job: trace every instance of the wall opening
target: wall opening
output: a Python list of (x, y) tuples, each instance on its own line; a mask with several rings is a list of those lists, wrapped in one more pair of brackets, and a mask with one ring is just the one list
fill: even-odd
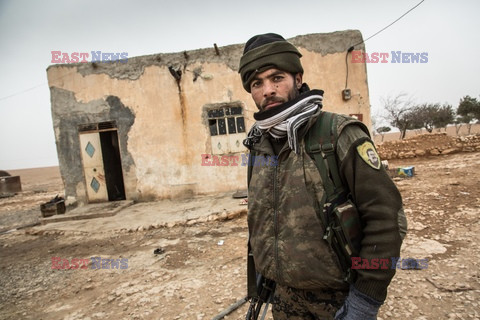
[(206, 109), (209, 131), (211, 139), (212, 154), (224, 154), (240, 152), (244, 150), (243, 141), (246, 137), (245, 128), (245, 120), (243, 114), (243, 109), (241, 105), (235, 104), (227, 104)]
[(99, 202), (125, 200), (125, 192), (118, 136), (118, 132), (116, 128), (116, 123), (113, 121), (91, 124), (80, 125), (78, 129), (79, 130), (81, 150), (88, 202)]
[(121, 162), (117, 131), (109, 130), (111, 131), (104, 131), (99, 133), (100, 137), (105, 172), (105, 176), (107, 187), (108, 197), (108, 201), (125, 200), (125, 192)]

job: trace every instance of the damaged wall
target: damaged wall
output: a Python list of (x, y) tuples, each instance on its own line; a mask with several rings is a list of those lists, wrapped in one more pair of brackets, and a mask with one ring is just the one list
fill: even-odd
[[(221, 136), (212, 137), (209, 126), (216, 121), (210, 118), (209, 110), (232, 107), (242, 107), (247, 133), (253, 122), (253, 114), (256, 108), (249, 94), (243, 89), (238, 72), (238, 65), (244, 44), (219, 47), (218, 52), (213, 48), (129, 58), (126, 63), (85, 63), (49, 66), (47, 73), (51, 93), (52, 115), (60, 168), (65, 187), (66, 197), (72, 197), (83, 203), (88, 202), (86, 190), (89, 186), (82, 163), (79, 126), (91, 123), (115, 121), (117, 128), (126, 199), (143, 200), (232, 191), (246, 188), (246, 167), (241, 165), (242, 156), (247, 150), (239, 143), (246, 133), (231, 134), (229, 143)], [(370, 126), (370, 112), (366, 68), (365, 64), (352, 64), (350, 55), (348, 61), (349, 73), (348, 86), (352, 91), (352, 99), (346, 102), (342, 98), (342, 91), (345, 87), (346, 70), (345, 59), (347, 48), (362, 41), (361, 33), (357, 31), (343, 31), (326, 34), (310, 34), (289, 39), (303, 53), (302, 62), (305, 70), (304, 79), (311, 87), (325, 90), (324, 109), (347, 114), (362, 114), (364, 123)], [(206, 166), (202, 155), (226, 153), (225, 144), (230, 145), (228, 155), (235, 155), (240, 160), (236, 166), (231, 160), (227, 166)], [(365, 48), (361, 45), (354, 48), (359, 51)]]

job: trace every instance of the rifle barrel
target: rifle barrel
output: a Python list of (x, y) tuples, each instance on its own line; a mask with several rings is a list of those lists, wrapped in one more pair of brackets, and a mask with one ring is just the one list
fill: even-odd
[(244, 298), (243, 298), (234, 303), (213, 318), (211, 319), (214, 320), (220, 320), (224, 318), (224, 317), (237, 309), (241, 306), (246, 302), (248, 298), (246, 297)]

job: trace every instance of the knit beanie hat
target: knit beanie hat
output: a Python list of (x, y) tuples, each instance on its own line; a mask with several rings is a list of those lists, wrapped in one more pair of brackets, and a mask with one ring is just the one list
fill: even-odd
[(300, 60), (301, 54), (295, 47), (281, 36), (273, 33), (267, 33), (252, 37), (245, 45), (243, 55), (240, 60), (239, 71), (242, 81), (243, 86), (247, 92), (250, 92), (250, 83), (256, 74), (267, 70), (274, 67), (286, 72), (295, 73), (303, 73), (303, 69)]

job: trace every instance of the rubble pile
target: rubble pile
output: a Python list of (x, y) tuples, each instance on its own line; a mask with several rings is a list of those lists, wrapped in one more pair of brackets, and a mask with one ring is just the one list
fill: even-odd
[(377, 146), (378, 152), (381, 158), (385, 160), (411, 158), (427, 156), (435, 156), (463, 152), (471, 152), (480, 151), (480, 134), (456, 137), (449, 136), (445, 133), (426, 133), (402, 140), (387, 141)]

